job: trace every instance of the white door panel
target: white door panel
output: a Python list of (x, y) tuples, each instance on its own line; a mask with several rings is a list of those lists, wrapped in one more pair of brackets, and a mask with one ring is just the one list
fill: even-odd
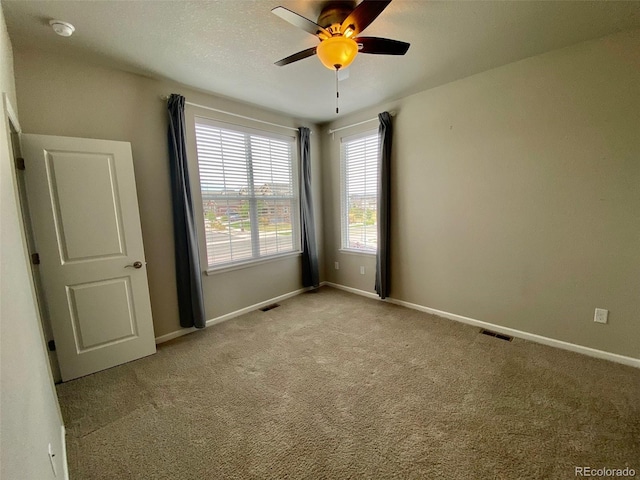
[(74, 332), (74, 339), (77, 349), (80, 353), (97, 348), (127, 340), (137, 335), (136, 320), (133, 306), (131, 286), (128, 278), (119, 278), (66, 287)]
[[(38, 135), (22, 135), (22, 141), (28, 199), (39, 256), (44, 295), (48, 306), (62, 377), (67, 380), (130, 361), (156, 352), (131, 150), (129, 143), (123, 142)], [(133, 268), (134, 262), (139, 262), (138, 268)]]
[[(117, 183), (113, 156), (101, 154), (83, 154), (66, 152), (48, 151), (45, 158), (56, 230), (61, 251), (62, 262), (78, 261), (108, 256), (119, 256), (126, 255), (122, 236), (121, 215), (119, 209)], [(81, 203), (77, 202), (78, 197), (85, 200)], [(82, 183), (76, 180), (82, 178)]]

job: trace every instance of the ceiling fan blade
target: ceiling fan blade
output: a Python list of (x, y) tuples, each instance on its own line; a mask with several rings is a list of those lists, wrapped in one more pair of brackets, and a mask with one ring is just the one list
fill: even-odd
[(323, 33), (326, 37), (330, 37), (332, 35), (326, 29), (312, 21), (290, 10), (281, 6), (277, 6), (270, 11), (276, 15), (295, 26), (313, 35), (318, 36)]
[(308, 49), (298, 52), (279, 61), (274, 64), (278, 66), (283, 66), (303, 59), (312, 56), (316, 54), (316, 46)]
[(351, 35), (354, 36), (360, 33), (370, 25), (387, 6), (392, 0), (363, 0), (346, 18), (341, 25), (341, 33), (344, 35), (348, 27), (350, 28), (355, 32)]
[(404, 55), (410, 47), (410, 44), (405, 42), (389, 39), (374, 37), (359, 37), (354, 39), (361, 46), (359, 49), (359, 53), (391, 55)]

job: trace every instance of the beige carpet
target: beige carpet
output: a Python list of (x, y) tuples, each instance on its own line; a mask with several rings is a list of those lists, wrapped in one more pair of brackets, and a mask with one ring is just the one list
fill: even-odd
[(210, 479), (281, 478), (336, 479), (387, 478), (410, 479), (574, 479), (574, 466), (635, 468), (640, 479), (640, 370), (515, 339), (512, 343), (478, 334), (478, 329), (419, 312), (323, 287), (319, 292), (300, 295), (267, 312), (258, 311), (161, 345), (156, 355), (58, 386), (58, 391), (68, 434), (68, 451), (71, 479)]

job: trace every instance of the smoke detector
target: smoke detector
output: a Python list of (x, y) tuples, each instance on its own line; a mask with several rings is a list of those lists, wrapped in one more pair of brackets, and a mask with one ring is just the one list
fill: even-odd
[(64, 37), (69, 37), (75, 32), (75, 28), (72, 24), (58, 20), (51, 20), (49, 23), (55, 32), (57, 34)]

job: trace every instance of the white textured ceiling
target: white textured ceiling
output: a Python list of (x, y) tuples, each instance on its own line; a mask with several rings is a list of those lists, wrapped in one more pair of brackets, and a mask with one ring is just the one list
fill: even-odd
[[(287, 23), (269, 11), (280, 4), (315, 21), (325, 2), (280, 0), (153, 1), (1, 1), (14, 50), (33, 48), (67, 53), (133, 71), (166, 78), (203, 90), (251, 103), (301, 118), (321, 122), (335, 119), (335, 76), (314, 57), (283, 67), (274, 66), (275, 61), (316, 44), (318, 39)], [(640, 1), (623, 2), (607, 1), (590, 2), (550, 1), (463, 1), (394, 0), (363, 34), (402, 40), (412, 44), (405, 57), (360, 54), (349, 69), (349, 78), (341, 82), (341, 115), (461, 78), (540, 53), (620, 31), (640, 28)], [(47, 22), (54, 18), (73, 23), (77, 30), (71, 38), (56, 36)]]

